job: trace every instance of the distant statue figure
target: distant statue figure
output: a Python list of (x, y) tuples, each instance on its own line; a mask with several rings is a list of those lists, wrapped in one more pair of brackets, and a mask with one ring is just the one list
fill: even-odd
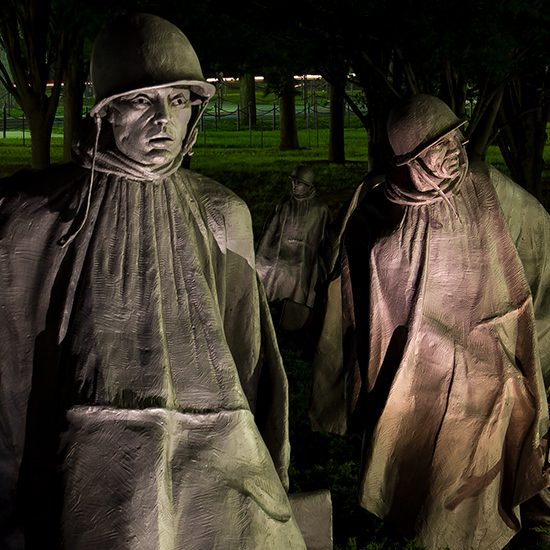
[(444, 548), (492, 550), (502, 549), (522, 527), (542, 526), (550, 518), (547, 451), (548, 409), (545, 388), (550, 378), (550, 217), (537, 200), (489, 164), (468, 162), (461, 127), (463, 123), (443, 101), (421, 94), (396, 105), (388, 120), (388, 136), (395, 155), (395, 164), (381, 184), (358, 189), (347, 213), (341, 239), (341, 256), (329, 286), (327, 312), (315, 360), (310, 418), (315, 429), (337, 432), (358, 431), (364, 438), (359, 497), (360, 505), (430, 549)]
[(116, 20), (97, 36), (90, 65), (97, 100), (88, 122), (91, 130), (75, 145), (75, 162), (38, 172), (23, 171), (0, 182), (0, 512), (0, 547), (6, 549), (63, 548), (67, 550), (151, 550), (306, 549), (287, 497), (289, 452), (287, 384), (264, 292), (255, 272), (251, 218), (245, 203), (218, 182), (180, 167), (195, 141), (197, 122), (216, 89), (204, 79), (196, 53), (182, 31), (158, 16), (138, 14)]
[(256, 268), (265, 288), (268, 301), (288, 300), (311, 309), (315, 304), (316, 287), (324, 278), (324, 261), (321, 245), (326, 236), (331, 220), (331, 214), (328, 205), (316, 197), (316, 190), (314, 184), (314, 171), (308, 166), (302, 165), (296, 167), (290, 175), (291, 187), (291, 194), (279, 202), (265, 224), (263, 233), (256, 249)]

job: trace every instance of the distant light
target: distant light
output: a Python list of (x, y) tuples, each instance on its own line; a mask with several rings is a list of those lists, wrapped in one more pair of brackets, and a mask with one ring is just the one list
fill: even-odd
[[(221, 81), (226, 82), (238, 82), (240, 78), (236, 77), (230, 77), (222, 76), (224, 77), (217, 78), (213, 77), (207, 78), (207, 81), (211, 83), (217, 83)], [(321, 80), (323, 79), (322, 75), (312, 74), (308, 74), (304, 75), (294, 75), (294, 79), (299, 80)], [(266, 79), (262, 76), (255, 76), (254, 79), (260, 82)]]

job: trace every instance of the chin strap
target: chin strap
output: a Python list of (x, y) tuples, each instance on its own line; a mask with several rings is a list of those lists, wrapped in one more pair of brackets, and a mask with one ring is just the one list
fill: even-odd
[[(436, 179), (431, 177), (431, 174), (425, 165), (417, 159), (409, 164), (409, 168), (420, 181), (427, 184), (444, 200), (460, 223), (462, 223), (456, 210), (445, 193), (438, 184)], [(464, 165), (462, 174), (452, 181), (457, 183), (453, 186), (458, 188), (458, 186), (467, 173), (468, 166), (467, 161)], [(442, 180), (449, 183), (452, 180)]]
[[(85, 211), (82, 220), (76, 229), (71, 229), (57, 241), (57, 245), (64, 248), (72, 242), (83, 228), (88, 216), (91, 204), (91, 198), (93, 189), (98, 146), (102, 123), (102, 118), (100, 112), (96, 111), (93, 115), (96, 129), (96, 133), (95, 138), (92, 156), (91, 167), (90, 183), (87, 195)], [(191, 150), (197, 138), (198, 130), (197, 125), (208, 104), (208, 99), (202, 103), (202, 104), (194, 123), (189, 130), (186, 138), (182, 147), (181, 158), (187, 155), (191, 156), (193, 153)]]
[(428, 179), (429, 180), (427, 180), (429, 184), (442, 198), (447, 204), (459, 222), (462, 223), (459, 216), (454, 207), (446, 195), (440, 187), (440, 186), (433, 182)]
[(182, 158), (186, 156), (192, 156), (193, 154), (192, 148), (196, 141), (198, 133), (197, 125), (205, 110), (208, 104), (208, 100), (203, 101), (203, 102), (194, 122), (188, 132), (182, 147)]
[(94, 117), (96, 128), (96, 133), (92, 157), (91, 171), (89, 188), (87, 194), (86, 205), (83, 219), (76, 229), (72, 232), (70, 227), (69, 231), (58, 240), (57, 244), (63, 248), (64, 248), (71, 243), (82, 229), (87, 219), (90, 210), (92, 191), (94, 182), (95, 166), (96, 156), (98, 147), (99, 137), (101, 129), (102, 120), (100, 115), (97, 112)]

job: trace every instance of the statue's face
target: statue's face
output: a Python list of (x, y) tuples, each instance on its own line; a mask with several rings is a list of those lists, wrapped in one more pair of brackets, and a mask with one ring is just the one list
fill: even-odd
[(310, 193), (311, 191), (312, 185), (308, 183), (294, 177), (290, 177), (291, 184), (292, 190), (292, 194), (296, 197), (300, 198)]
[(417, 157), (420, 162), (437, 178), (442, 180), (447, 179), (453, 179), (459, 176), (464, 158), (464, 152), (458, 131), (454, 131), (439, 140)]
[(115, 141), (119, 150), (128, 157), (142, 164), (164, 164), (175, 159), (180, 153), (192, 112), (189, 89), (184, 87), (167, 87), (126, 94), (125, 96), (113, 100), (109, 120), (112, 125)]

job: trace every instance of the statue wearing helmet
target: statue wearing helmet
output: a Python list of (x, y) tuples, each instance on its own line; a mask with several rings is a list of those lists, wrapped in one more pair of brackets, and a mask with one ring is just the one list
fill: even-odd
[(215, 88), (204, 79), (196, 54), (184, 34), (172, 24), (154, 15), (138, 14), (116, 20), (98, 36), (93, 49), (92, 76), (97, 98), (89, 120), (90, 132), (75, 143), (75, 162), (35, 173), (22, 172), (0, 183), (2, 231), (0, 274), (0, 339), (7, 344), (0, 358), (0, 547), (13, 549), (53, 547), (77, 550), (117, 549), (306, 549), (287, 499), (289, 457), (286, 380), (266, 301), (255, 271), (250, 213), (243, 201), (217, 182), (181, 167), (183, 157), (190, 154), (200, 116)]
[(524, 527), (549, 518), (547, 456), (548, 408), (545, 388), (550, 378), (550, 248), (550, 216), (534, 198), (487, 163), (468, 163), (460, 121), (440, 99), (420, 94), (398, 104), (388, 119), (388, 136), (395, 155), (395, 164), (382, 182), (369, 189), (358, 188), (347, 215), (341, 243), (341, 260), (328, 293), (328, 309), (314, 368), (313, 395), (310, 417), (316, 429), (340, 432), (356, 430), (364, 436), (364, 449), (359, 498), (362, 506), (431, 550), (441, 547), (500, 550)]
[(311, 167), (302, 164), (295, 168), (289, 177), (291, 184), (291, 194), (277, 203), (273, 211), (265, 223), (263, 232), (256, 249), (256, 268), (265, 288), (268, 301), (284, 300), (286, 305), (292, 308), (292, 320), (283, 315), (280, 326), (295, 329), (302, 328), (310, 319), (315, 302), (316, 286), (324, 282), (325, 268), (325, 260), (322, 255), (323, 241), (327, 238), (331, 221), (331, 214), (328, 205), (317, 197), (314, 183), (314, 173)]

